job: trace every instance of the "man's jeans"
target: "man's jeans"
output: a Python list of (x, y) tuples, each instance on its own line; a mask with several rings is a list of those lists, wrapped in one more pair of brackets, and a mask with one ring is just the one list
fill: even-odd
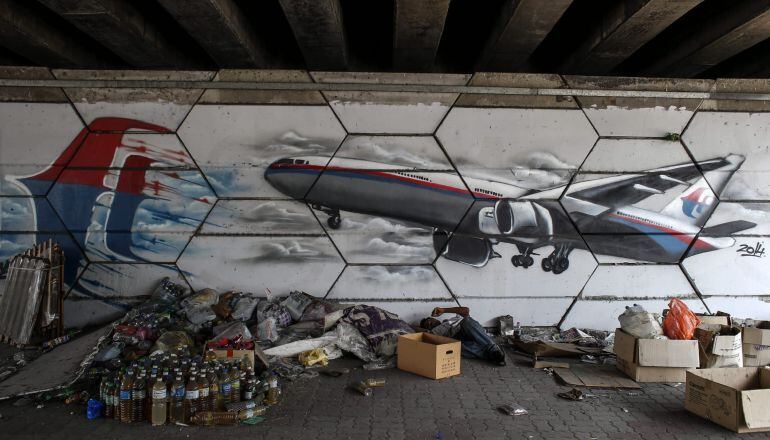
[(474, 319), (469, 316), (461, 320), (460, 328), (455, 338), (460, 340), (462, 349), (461, 353), (462, 357), (473, 358), (488, 359), (488, 354), (490, 350), (496, 346), (494, 340), (487, 334), (482, 326)]

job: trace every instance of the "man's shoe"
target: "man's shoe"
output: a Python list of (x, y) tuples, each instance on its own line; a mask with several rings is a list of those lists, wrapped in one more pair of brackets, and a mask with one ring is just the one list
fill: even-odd
[(501, 366), (505, 366), (507, 365), (506, 361), (505, 354), (499, 347), (496, 346), (489, 350), (489, 360)]

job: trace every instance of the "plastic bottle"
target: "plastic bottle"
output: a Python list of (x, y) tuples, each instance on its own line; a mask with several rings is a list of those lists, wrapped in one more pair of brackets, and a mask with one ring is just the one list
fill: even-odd
[(191, 422), (196, 425), (201, 426), (226, 425), (233, 425), (237, 424), (239, 420), (238, 413), (232, 412), (220, 412), (204, 411), (197, 414), (192, 418)]
[(209, 401), (207, 406), (207, 410), (211, 411), (220, 410), (217, 406), (219, 398), (219, 381), (214, 369), (210, 368), (208, 372), (209, 390)]
[(132, 421), (133, 407), (132, 401), (133, 379), (133, 372), (129, 370), (125, 375), (121, 383), (119, 399), (120, 413), (120, 421), (124, 423), (129, 423)]
[(240, 381), (241, 383), (240, 371), (236, 365), (232, 370), (230, 377), (231, 389), (231, 393), (230, 402), (239, 402), (241, 399)]
[(217, 405), (218, 409), (224, 408), (227, 404), (231, 402), (232, 386), (231, 386), (229, 370), (225, 366), (222, 370), (219, 377), (219, 396), (220, 398)]
[(113, 376), (109, 374), (107, 382), (104, 393), (104, 414), (105, 418), (114, 418), (115, 412), (115, 405), (114, 401), (115, 391), (115, 384)]
[(195, 376), (191, 375), (185, 389), (184, 410), (184, 419), (185, 423), (190, 423), (196, 412), (199, 400), (199, 391), (197, 381)]
[(256, 394), (256, 377), (251, 367), (248, 367), (242, 391), (242, 400), (246, 401), (250, 400), (254, 398)]
[(171, 387), (172, 388), (169, 415), (169, 421), (172, 423), (184, 423), (184, 403), (186, 391), (185, 388), (185, 384), (182, 378), (181, 372), (177, 372), (176, 377)]
[(167, 388), (161, 377), (158, 377), (152, 389), (151, 422), (153, 426), (165, 425), (167, 418)]
[(142, 422), (146, 420), (145, 408), (146, 390), (146, 380), (144, 376), (140, 374), (135, 380), (132, 393), (132, 421), (137, 422)]
[(209, 402), (209, 395), (210, 389), (209, 384), (204, 371), (201, 371), (198, 376), (199, 394), (199, 401), (197, 407), (198, 412), (208, 410)]
[(269, 377), (268, 382), (269, 387), (267, 393), (265, 400), (265, 403), (269, 405), (274, 405), (278, 403), (280, 398), (281, 390), (279, 386), (277, 377), (273, 375)]

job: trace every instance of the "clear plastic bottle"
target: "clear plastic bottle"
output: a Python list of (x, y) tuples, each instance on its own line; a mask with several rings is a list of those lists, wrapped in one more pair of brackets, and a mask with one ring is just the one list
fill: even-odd
[(184, 419), (185, 423), (190, 423), (196, 412), (199, 400), (199, 391), (197, 381), (195, 376), (191, 375), (185, 389), (184, 410)]
[(251, 367), (247, 367), (247, 371), (245, 375), (245, 379), (242, 388), (242, 400), (247, 401), (255, 398), (256, 394), (256, 385), (257, 381), (254, 372)]
[(230, 375), (231, 393), (230, 402), (240, 402), (241, 398), (241, 389), (240, 385), (241, 381), (240, 372), (237, 365), (235, 365), (232, 370)]
[(209, 395), (210, 389), (209, 384), (204, 371), (201, 371), (198, 375), (199, 397), (199, 401), (197, 407), (197, 411), (204, 411), (208, 410), (209, 400)]
[(129, 370), (124, 376), (123, 381), (121, 382), (119, 399), (120, 403), (120, 421), (124, 423), (132, 423), (133, 407), (132, 391), (133, 389), (133, 371)]
[(217, 405), (219, 397), (219, 383), (218, 378), (213, 368), (209, 368), (208, 372), (209, 390), (209, 401), (207, 406), (207, 410), (212, 411), (218, 410)]
[(146, 380), (144, 376), (140, 374), (134, 381), (134, 384), (132, 392), (132, 422), (142, 422), (146, 420), (145, 408), (146, 390)]
[(232, 386), (230, 379), (230, 374), (229, 370), (225, 366), (222, 370), (219, 377), (219, 402), (217, 406), (219, 410), (220, 409), (224, 408), (227, 404), (231, 402)]
[(161, 377), (158, 377), (152, 389), (151, 422), (153, 426), (160, 426), (165, 424), (167, 419), (167, 388)]
[(280, 399), (281, 391), (278, 381), (278, 377), (271, 375), (268, 380), (268, 384), (269, 386), (265, 400), (265, 403), (269, 405), (274, 405), (278, 403)]
[(184, 402), (186, 393), (185, 384), (182, 378), (181, 372), (177, 372), (176, 378), (172, 384), (171, 389), (172, 389), (170, 402), (169, 419), (170, 423), (184, 423)]

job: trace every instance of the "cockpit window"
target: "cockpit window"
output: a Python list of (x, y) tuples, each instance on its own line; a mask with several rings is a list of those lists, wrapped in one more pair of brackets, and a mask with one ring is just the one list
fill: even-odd
[(274, 162), (276, 164), (292, 164), (295, 162), (291, 159), (287, 159), (283, 158), (285, 159), (280, 159)]
[(296, 164), (308, 164), (309, 162), (310, 161), (299, 159), (295, 159), (294, 162)]

